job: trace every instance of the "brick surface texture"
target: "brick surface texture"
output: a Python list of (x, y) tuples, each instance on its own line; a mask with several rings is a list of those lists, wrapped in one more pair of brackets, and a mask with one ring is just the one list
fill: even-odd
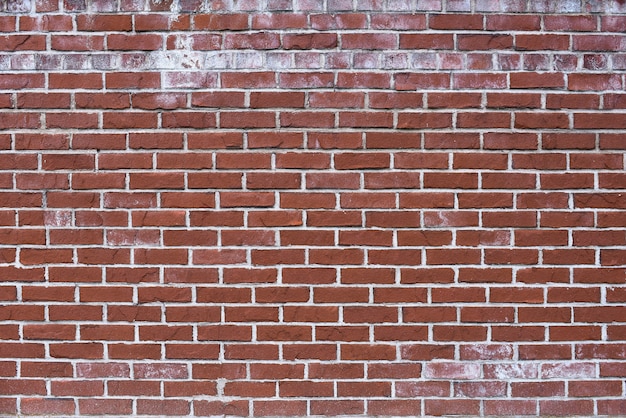
[(0, 0), (0, 415), (279, 416), (626, 415), (626, 55), (626, 0)]

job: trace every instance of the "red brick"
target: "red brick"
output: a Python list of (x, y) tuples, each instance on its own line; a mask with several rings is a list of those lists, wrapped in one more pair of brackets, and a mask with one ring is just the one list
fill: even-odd
[[(348, 73), (342, 72), (337, 75), (337, 87), (342, 88), (355, 88), (364, 87), (377, 89), (380, 88), (389, 88), (391, 84), (391, 75), (386, 74), (368, 73), (359, 72), (355, 73)], [(306, 87), (317, 87), (310, 82), (309, 82)], [(320, 87), (324, 87), (321, 84)]]
[(279, 86), (282, 88), (321, 88), (334, 86), (334, 78), (332, 73), (320, 72), (322, 73), (283, 73), (279, 75)]
[(104, 398), (89, 398), (87, 399), (80, 399), (78, 403), (79, 407), (79, 412), (82, 414), (94, 415), (95, 414), (130, 414), (132, 411), (132, 399), (115, 399), (115, 400)]
[(117, 89), (138, 88), (158, 88), (160, 85), (160, 78), (159, 73), (127, 72), (106, 73), (106, 84), (107, 88)]
[(73, 399), (47, 399), (27, 398), (21, 400), (21, 412), (28, 414), (67, 414), (71, 415), (75, 413), (75, 407)]
[(194, 400), (193, 404), (195, 413), (201, 416), (227, 415), (244, 416), (248, 416), (248, 402), (243, 400), (221, 401), (212, 401)]
[(501, 89), (506, 87), (506, 78), (503, 74), (493, 73), (480, 73), (476, 74), (468, 73), (459, 73), (454, 75), (453, 84), (454, 87), (460, 89)]
[(507, 415), (516, 413), (520, 413), (526, 415), (532, 415), (536, 413), (536, 401), (532, 400), (485, 400), (485, 412), (489, 414), (498, 415)]
[(337, 14), (316, 14), (311, 16), (311, 25), (313, 29), (321, 30), (334, 29), (353, 29), (366, 28), (367, 22), (367, 17), (365, 14), (353, 13), (339, 13)]
[(561, 415), (570, 413), (581, 414), (586, 414), (593, 413), (594, 407), (592, 400), (565, 400), (561, 401), (555, 400), (553, 401), (540, 401), (540, 410), (542, 414)]
[(286, 416), (301, 416), (306, 415), (307, 405), (305, 401), (298, 400), (294, 401), (283, 400), (279, 401), (253, 401), (255, 415), (260, 416), (274, 416), (278, 414)]
[(233, 14), (199, 14), (194, 16), (194, 27), (197, 29), (220, 30), (239, 30), (248, 28), (248, 15), (244, 13)]
[(363, 401), (347, 400), (319, 401), (313, 400), (311, 402), (311, 410), (313, 414), (328, 415), (353, 415), (362, 414), (364, 410)]
[(380, 344), (374, 345), (367, 345), (363, 344), (353, 345), (347, 345), (345, 344), (341, 346), (341, 358), (345, 360), (386, 360), (390, 361), (396, 359), (396, 356), (394, 347), (390, 345), (384, 345)]
[(207, 361), (205, 360), (216, 360), (219, 356), (219, 344), (197, 344), (199, 343), (187, 344), (169, 343), (165, 345), (166, 351), (165, 358), (169, 359), (178, 360), (190, 359)]
[(416, 73), (399, 73), (395, 75), (395, 84), (397, 90), (434, 89), (444, 89), (450, 87), (450, 76), (446, 74)]
[(12, 52), (13, 51), (36, 51), (45, 50), (45, 37), (41, 35), (19, 35), (15, 34), (13, 35), (5, 35), (0, 41), (0, 50)]

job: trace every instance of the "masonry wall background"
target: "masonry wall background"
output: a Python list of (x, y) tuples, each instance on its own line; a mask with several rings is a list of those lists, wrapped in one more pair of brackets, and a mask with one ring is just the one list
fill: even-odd
[(626, 204), (624, 162), (626, 143), (626, 3), (622, 1), (432, 0), (90, 0), (2, 0), (0, 11), (0, 414), (125, 415), (561, 415), (626, 414), (626, 250)]

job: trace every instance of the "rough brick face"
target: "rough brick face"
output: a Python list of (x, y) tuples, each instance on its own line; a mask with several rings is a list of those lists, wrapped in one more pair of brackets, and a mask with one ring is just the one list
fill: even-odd
[(626, 174), (626, 3), (622, 0), (386, 0), (246, 0), (1, 0), (0, 11), (0, 415), (304, 416), (309, 415), (625, 415), (626, 391)]

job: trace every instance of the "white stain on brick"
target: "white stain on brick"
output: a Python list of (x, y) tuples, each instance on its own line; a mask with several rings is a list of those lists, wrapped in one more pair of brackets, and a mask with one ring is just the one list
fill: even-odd
[(502, 364), (485, 365), (485, 378), (496, 378), (501, 380), (518, 379), (533, 379), (538, 377), (538, 365), (535, 363), (506, 363)]
[(423, 373), (424, 377), (436, 379), (462, 379), (460, 380), (477, 379), (481, 377), (481, 365), (474, 363), (459, 363), (445, 362), (437, 363), (433, 362), (425, 365)]
[(73, 215), (72, 215), (71, 211), (49, 211), (44, 213), (44, 223), (46, 226), (59, 227), (68, 227), (72, 225), (72, 219)]
[(579, 379), (592, 378), (596, 377), (596, 366), (592, 363), (586, 363), (577, 362), (573, 363), (552, 363), (542, 364), (540, 378)]

